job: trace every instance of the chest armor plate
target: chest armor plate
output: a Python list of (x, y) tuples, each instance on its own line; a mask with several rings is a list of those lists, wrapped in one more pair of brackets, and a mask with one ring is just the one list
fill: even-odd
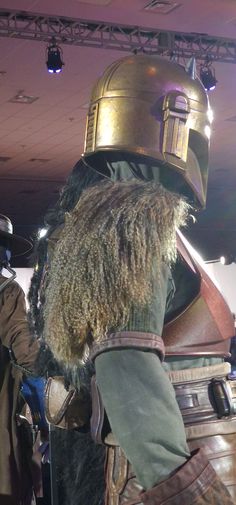
[(234, 336), (235, 331), (233, 317), (227, 303), (217, 287), (206, 271), (192, 248), (179, 232), (177, 238), (178, 251), (189, 268), (196, 275), (200, 278), (199, 288), (199, 292), (192, 302), (179, 314), (166, 324), (165, 324), (162, 337), (164, 341), (167, 356), (176, 355), (202, 356), (207, 355), (229, 357), (230, 338)]

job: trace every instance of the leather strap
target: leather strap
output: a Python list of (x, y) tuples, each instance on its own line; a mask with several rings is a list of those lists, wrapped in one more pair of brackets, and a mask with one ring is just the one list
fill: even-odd
[(191, 383), (174, 384), (176, 398), (186, 427), (188, 424), (208, 422), (211, 420), (231, 417), (236, 415), (236, 381), (226, 379), (228, 378), (217, 377), (219, 378), (208, 379), (197, 381)]
[(173, 384), (190, 383), (197, 380), (210, 379), (213, 377), (226, 377), (231, 371), (231, 366), (228, 362), (223, 362), (218, 364), (209, 366), (192, 368), (190, 369), (177, 370), (168, 372), (168, 376)]
[(106, 494), (105, 505), (119, 505), (129, 503), (137, 503), (137, 498), (143, 489), (137, 480), (133, 472), (130, 464), (121, 448), (118, 446), (110, 446), (107, 451), (107, 456), (105, 472), (106, 474)]
[[(92, 415), (90, 421), (90, 429), (92, 438), (96, 444), (103, 444), (103, 441), (106, 435), (106, 422), (107, 418), (104, 407), (100, 392), (98, 388), (95, 375), (92, 376), (91, 383), (91, 387), (92, 409)], [(110, 431), (110, 425), (109, 428)]]
[(91, 350), (90, 358), (93, 360), (100, 354), (105, 351), (113, 349), (124, 348), (138, 348), (157, 351), (162, 361), (164, 359), (165, 351), (163, 340), (161, 337), (153, 333), (146, 332), (132, 331), (122, 331), (110, 334), (107, 339), (102, 341), (98, 343), (94, 343)]
[(216, 419), (212, 421), (206, 422), (202, 424), (195, 424), (191, 426), (186, 426), (185, 429), (186, 436), (188, 440), (193, 440), (201, 438), (204, 439), (207, 437), (236, 434), (236, 419), (234, 416), (233, 418), (223, 419), (222, 420)]
[(56, 376), (48, 379), (45, 392), (45, 414), (48, 422), (60, 428), (67, 429), (77, 429), (86, 425), (89, 421), (91, 413), (91, 408), (89, 400), (82, 390), (78, 391), (72, 385), (66, 390), (64, 377), (60, 376)]

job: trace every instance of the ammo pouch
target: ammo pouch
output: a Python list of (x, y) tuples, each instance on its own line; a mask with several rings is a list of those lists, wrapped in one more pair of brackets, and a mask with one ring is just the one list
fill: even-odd
[(64, 429), (78, 429), (86, 426), (89, 421), (91, 413), (91, 407), (88, 395), (82, 390), (79, 391), (74, 387), (70, 385), (67, 389), (65, 386), (65, 381), (63, 376), (56, 376), (54, 377), (50, 377), (47, 382), (45, 392), (45, 414), (47, 421), (57, 427)]

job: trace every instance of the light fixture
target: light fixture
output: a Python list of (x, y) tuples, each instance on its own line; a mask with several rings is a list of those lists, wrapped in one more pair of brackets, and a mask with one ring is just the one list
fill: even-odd
[(220, 259), (221, 264), (226, 265), (231, 265), (231, 264), (236, 262), (236, 255), (235, 255), (232, 253), (227, 254), (229, 255), (221, 256)]
[(48, 45), (47, 50), (47, 57), (46, 62), (47, 68), (49, 73), (60, 73), (64, 64), (63, 60), (62, 59), (62, 50), (57, 44), (55, 40), (51, 40), (53, 41)]
[(47, 235), (48, 229), (49, 228), (41, 228), (38, 232), (38, 238), (41, 239)]
[(200, 66), (200, 78), (205, 89), (205, 90), (209, 91), (214, 90), (218, 81), (217, 80), (215, 76), (215, 70), (213, 66), (212, 67), (212, 62), (208, 60), (207, 60), (202, 64)]
[(230, 253), (227, 255), (221, 256), (221, 257), (216, 259), (208, 260), (204, 262), (206, 264), (219, 263), (223, 265), (229, 265), (236, 262), (236, 256)]

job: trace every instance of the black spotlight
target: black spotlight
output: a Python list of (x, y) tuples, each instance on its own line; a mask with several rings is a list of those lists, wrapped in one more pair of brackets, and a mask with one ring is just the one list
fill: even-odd
[(226, 265), (231, 265), (231, 264), (236, 262), (236, 255), (232, 253), (229, 253), (225, 255), (220, 257), (220, 260), (221, 264)]
[(55, 43), (57, 42), (52, 42), (47, 48), (47, 58), (46, 62), (47, 68), (49, 73), (60, 73), (64, 64), (62, 60), (62, 51), (60, 47)]
[(200, 78), (205, 89), (205, 90), (209, 91), (214, 90), (218, 81), (217, 80), (215, 76), (215, 69), (212, 67), (211, 62), (207, 62), (203, 64), (202, 64), (200, 68)]

